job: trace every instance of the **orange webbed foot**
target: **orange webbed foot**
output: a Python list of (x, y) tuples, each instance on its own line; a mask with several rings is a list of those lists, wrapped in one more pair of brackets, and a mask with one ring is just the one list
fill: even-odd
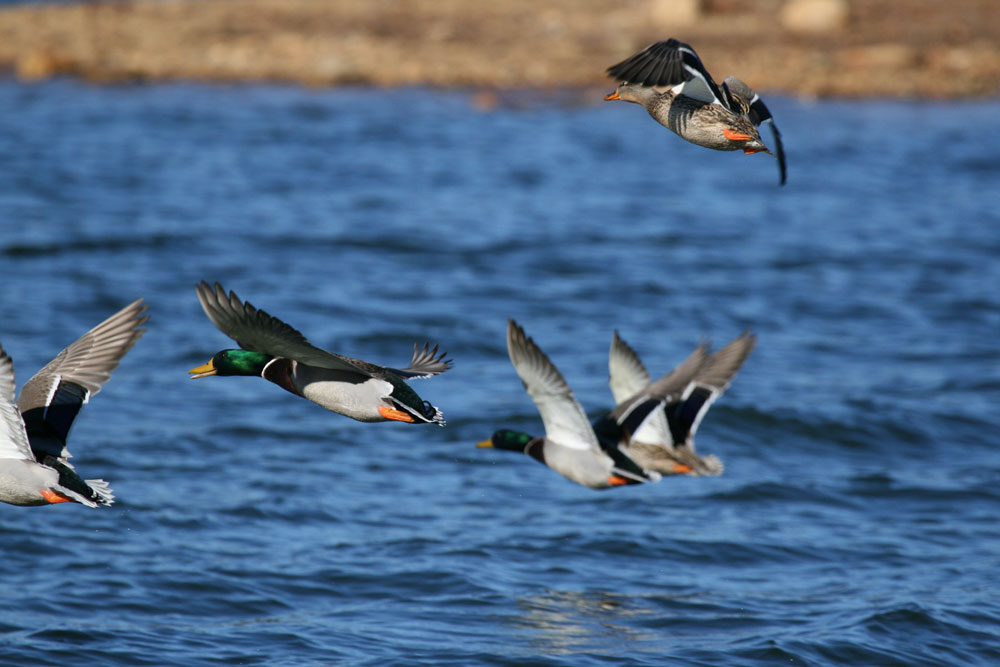
[(404, 411), (393, 409), (383, 405), (379, 405), (378, 410), (379, 414), (384, 418), (388, 420), (405, 422), (410, 423), (415, 423), (416, 420), (408, 413)]
[(724, 128), (723, 131), (725, 138), (731, 141), (749, 141), (753, 138), (751, 136), (745, 133), (741, 132), (728, 128)]
[(47, 489), (42, 489), (40, 492), (43, 497), (51, 504), (66, 502), (74, 502), (73, 499), (56, 491)]

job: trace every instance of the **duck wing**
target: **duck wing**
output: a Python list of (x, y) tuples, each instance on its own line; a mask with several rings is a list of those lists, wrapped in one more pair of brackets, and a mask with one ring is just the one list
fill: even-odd
[(780, 184), (784, 185), (786, 181), (786, 161), (781, 134), (774, 121), (772, 114), (756, 92), (746, 84), (734, 76), (729, 76), (724, 80), (724, 85), (732, 95), (742, 99), (747, 104), (747, 116), (757, 128), (766, 123), (770, 127), (774, 146), (774, 155), (778, 162), (780, 174)]
[(665, 405), (678, 400), (681, 396), (688, 384), (692, 381), (699, 369), (707, 360), (708, 342), (701, 342), (685, 360), (671, 371), (654, 382), (648, 383), (635, 392), (619, 402), (611, 413), (614, 418), (621, 420), (629, 413), (635, 410), (636, 405), (648, 400), (658, 401)]
[(756, 336), (744, 331), (740, 336), (712, 355), (698, 369), (692, 381), (686, 388), (681, 400), (666, 406), (666, 410), (673, 442), (675, 447), (687, 447), (694, 451), (694, 436), (701, 421), (711, 406), (724, 392), (749, 355), (756, 343)]
[(717, 103), (730, 110), (734, 110), (734, 103), (727, 90), (716, 84), (696, 53), (690, 45), (672, 38), (667, 40), (654, 43), (631, 57), (607, 69), (608, 75), (618, 80), (650, 87), (670, 87), (677, 93), (708, 103)]
[(609, 384), (616, 404), (620, 403), (642, 391), (651, 383), (651, 378), (635, 351), (621, 337), (616, 329), (613, 336), (609, 354)]
[(12, 360), (0, 345), (0, 459), (15, 459), (32, 461), (36, 460), (32, 453), (22, 417), (13, 401), (14, 397), (14, 373)]
[(62, 459), (71, 457), (65, 446), (68, 433), (77, 414), (92, 396), (96, 395), (124, 356), (146, 331), (140, 328), (149, 318), (143, 315), (147, 307), (138, 299), (93, 328), (61, 352), (22, 387), (17, 404), (23, 419), (34, 457), (41, 462), (47, 455)]
[(557, 368), (515, 321), (510, 318), (507, 330), (507, 342), (510, 359), (527, 392), (537, 407), (545, 428), (546, 439), (565, 447), (580, 450), (599, 450), (598, 441), (583, 409), (575, 398), (569, 386)]
[(415, 344), (412, 358), (407, 369), (390, 369), (396, 374), (406, 379), (417, 379), (430, 377), (445, 372), (453, 366), (452, 360), (443, 358), (447, 355), (446, 351), (438, 354), (438, 344), (431, 349), (426, 341), (422, 348)]
[(288, 358), (307, 365), (334, 370), (356, 372), (373, 377), (380, 377), (387, 368), (327, 351), (313, 345), (296, 329), (248, 302), (244, 302), (231, 290), (227, 296), (225, 289), (217, 281), (213, 287), (203, 280), (196, 288), (197, 295), (205, 313), (217, 328), (238, 343), (241, 348), (277, 357)]
[(15, 375), (12, 360), (0, 345), (0, 400), (5, 400), (10, 403), (14, 403), (16, 390)]

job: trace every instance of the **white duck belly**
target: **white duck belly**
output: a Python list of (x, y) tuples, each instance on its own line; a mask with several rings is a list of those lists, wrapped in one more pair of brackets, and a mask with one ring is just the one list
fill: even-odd
[(611, 459), (602, 453), (583, 449), (576, 449), (560, 445), (546, 440), (544, 450), (545, 464), (568, 479), (589, 488), (597, 489), (610, 487), (609, 477), (612, 467)]
[(58, 486), (59, 476), (57, 471), (32, 461), (15, 459), (2, 459), (0, 463), (0, 501), (21, 506), (44, 505), (50, 503), (40, 493), (42, 489), (48, 489)]
[(302, 364), (295, 364), (292, 371), (292, 381), (298, 392), (307, 399), (329, 410), (362, 422), (375, 422), (388, 421), (377, 411), (380, 405), (390, 406), (387, 398), (393, 390), (392, 384), (386, 381), (356, 373), (337, 371), (313, 367)]

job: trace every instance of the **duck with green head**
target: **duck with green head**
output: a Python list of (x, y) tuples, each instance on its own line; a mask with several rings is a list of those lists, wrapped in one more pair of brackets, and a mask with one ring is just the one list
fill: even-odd
[(600, 489), (629, 484), (659, 481), (659, 473), (644, 470), (618, 449), (603, 450), (584, 412), (562, 375), (550, 360), (513, 320), (509, 320), (507, 331), (508, 352), (513, 365), (539, 412), (545, 429), (545, 437), (537, 437), (524, 433), (506, 429), (495, 432), (489, 440), (477, 443), (478, 447), (523, 452), (567, 478), (589, 488)]
[(394, 421), (445, 424), (441, 411), (420, 397), (405, 381), (445, 373), (453, 364), (435, 347), (415, 345), (409, 366), (404, 369), (389, 368), (326, 351), (314, 346), (296, 329), (247, 302), (242, 302), (233, 291), (227, 294), (219, 282), (213, 287), (204, 281), (195, 287), (202, 307), (213, 324), (240, 345), (240, 349), (226, 349), (216, 353), (208, 363), (190, 370), (193, 378), (213, 376), (259, 376), (294, 394), (305, 398), (329, 410), (362, 422)]

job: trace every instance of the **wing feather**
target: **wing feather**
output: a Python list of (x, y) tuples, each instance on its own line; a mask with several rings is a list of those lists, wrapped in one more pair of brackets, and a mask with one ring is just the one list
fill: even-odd
[(14, 377), (12, 361), (0, 345), (0, 393), (0, 459), (13, 459), (34, 461), (35, 459), (31, 451), (23, 420), (13, 400), (14, 390)]
[(787, 176), (787, 170), (786, 159), (781, 134), (774, 122), (772, 114), (756, 92), (741, 80), (733, 76), (728, 76), (724, 82), (733, 94), (745, 101), (748, 108), (747, 115), (753, 124), (758, 127), (765, 123), (769, 125), (772, 134), (774, 149), (773, 153), (779, 164), (780, 178), (780, 184), (785, 185)]
[(415, 344), (412, 358), (407, 368), (398, 370), (393, 369), (396, 374), (408, 379), (414, 379), (425, 378), (445, 372), (453, 366), (452, 360), (445, 358), (446, 352), (438, 353), (438, 344), (431, 349), (426, 341), (422, 348)]
[(0, 345), (0, 400), (4, 400), (13, 403), (15, 399), (16, 384), (15, 383), (15, 376), (12, 359), (7, 354)]
[(308, 365), (327, 369), (357, 372), (373, 377), (379, 377), (386, 368), (323, 350), (311, 344), (299, 331), (277, 318), (255, 307), (249, 302), (244, 302), (231, 290), (227, 296), (224, 288), (216, 281), (214, 288), (203, 280), (196, 288), (197, 295), (205, 313), (217, 328), (238, 343), (241, 348), (277, 357), (289, 358)]
[(682, 87), (674, 92), (682, 90), (685, 95), (710, 103), (715, 102), (732, 111), (732, 100), (714, 81), (695, 51), (690, 45), (672, 38), (667, 40), (655, 43), (625, 60), (607, 69), (608, 75), (618, 80), (649, 87)]
[(545, 428), (546, 439), (565, 447), (581, 450), (599, 450), (598, 441), (583, 409), (575, 398), (568, 384), (555, 366), (533, 341), (526, 336), (522, 328), (512, 319), (508, 321), (507, 336), (508, 351), (512, 363), (539, 412)]
[(17, 405), (24, 423), (34, 457), (39, 461), (49, 455), (65, 460), (71, 456), (65, 445), (68, 433), (79, 410), (90, 398), (98, 393), (120, 361), (145, 332), (141, 327), (148, 319), (143, 299), (138, 299), (99, 324), (62, 351), (31, 378), (22, 388), (18, 397)]
[(745, 330), (741, 335), (710, 356), (698, 370), (682, 401), (676, 405), (668, 407), (668, 416), (675, 443), (679, 446), (686, 446), (694, 451), (694, 437), (702, 419), (713, 404), (725, 391), (750, 354), (756, 342), (756, 336)]
[(120, 361), (143, 334), (145, 330), (140, 328), (149, 318), (143, 315), (147, 307), (138, 299), (96, 326), (58, 354), (55, 358), (39, 371), (22, 387), (18, 400), (18, 407), (23, 414), (34, 408), (46, 407), (60, 381), (71, 382), (86, 390), (88, 399), (98, 393)]
[(614, 331), (609, 356), (609, 383), (616, 404), (620, 403), (642, 391), (651, 383), (651, 378), (635, 351), (620, 337), (618, 331)]

